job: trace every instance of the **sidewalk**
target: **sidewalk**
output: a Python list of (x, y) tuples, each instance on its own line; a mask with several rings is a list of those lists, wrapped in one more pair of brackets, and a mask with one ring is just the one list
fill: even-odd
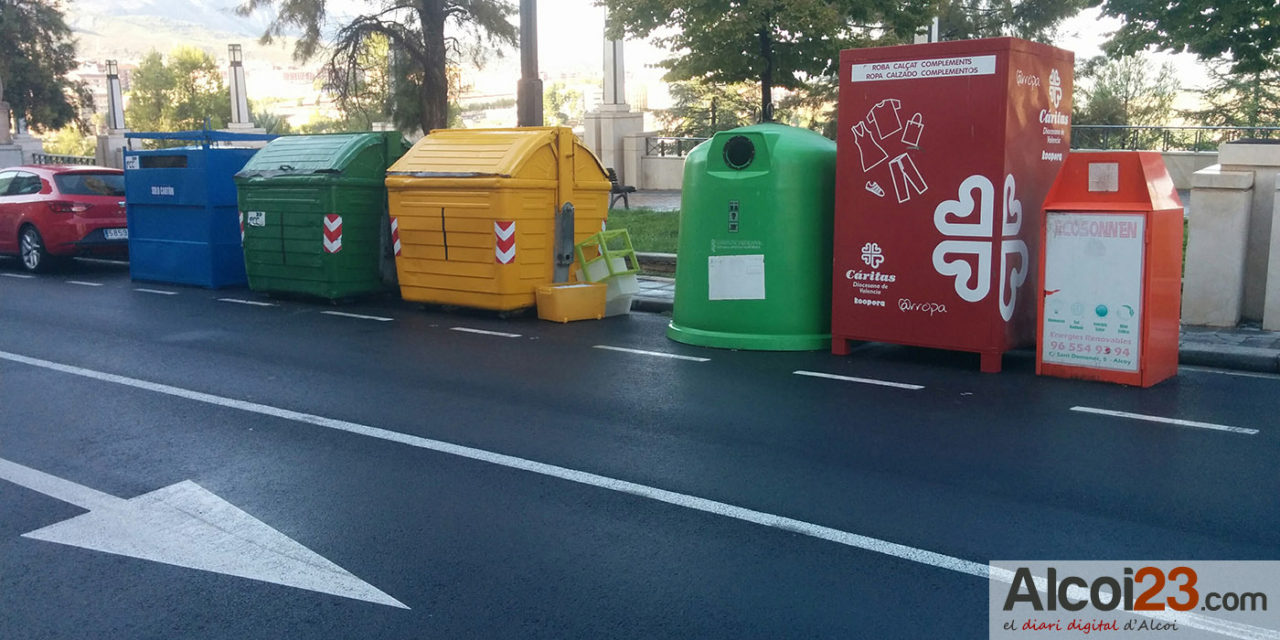
[[(1182, 365), (1195, 365), (1234, 370), (1270, 373), (1280, 373), (1280, 332), (1263, 330), (1256, 326), (1247, 325), (1232, 329), (1204, 327), (1183, 327), (1180, 341), (1179, 360)], [(675, 291), (675, 279), (652, 276), (640, 276), (640, 292), (633, 300), (633, 310), (659, 313), (670, 313), (673, 307)]]

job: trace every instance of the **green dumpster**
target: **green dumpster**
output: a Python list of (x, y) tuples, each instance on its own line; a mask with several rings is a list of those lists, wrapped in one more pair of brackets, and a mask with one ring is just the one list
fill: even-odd
[(395, 275), (385, 187), (385, 170), (410, 147), (398, 131), (280, 137), (261, 149), (236, 176), (246, 271), (250, 289), (263, 292), (311, 295), (332, 300), (377, 293), (393, 289)]
[(836, 143), (809, 130), (768, 123), (718, 133), (688, 154), (684, 169), (674, 309), (667, 336), (679, 342), (710, 347), (759, 350), (815, 350), (829, 348), (833, 216)]

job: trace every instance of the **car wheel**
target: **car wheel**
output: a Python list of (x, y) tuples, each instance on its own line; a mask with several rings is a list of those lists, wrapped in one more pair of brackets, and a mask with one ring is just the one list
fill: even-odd
[(51, 261), (39, 232), (34, 226), (25, 226), (20, 235), (20, 257), (24, 268), (31, 272), (41, 272), (48, 268)]

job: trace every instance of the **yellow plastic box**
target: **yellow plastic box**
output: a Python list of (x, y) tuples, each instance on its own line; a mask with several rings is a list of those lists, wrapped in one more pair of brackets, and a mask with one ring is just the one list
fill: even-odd
[(535, 288), (553, 283), (555, 217), (562, 204), (571, 201), (575, 208), (574, 243), (580, 242), (601, 231), (607, 215), (611, 183), (597, 158), (568, 129), (560, 126), (501, 129), (434, 130), (388, 169), (386, 183), (397, 248), (395, 259), (402, 298), (411, 301), (505, 311), (535, 306)]
[(536, 289), (537, 314), (540, 319), (563, 323), (576, 320), (599, 319), (605, 316), (606, 302), (606, 285), (595, 283), (566, 283), (540, 287)]

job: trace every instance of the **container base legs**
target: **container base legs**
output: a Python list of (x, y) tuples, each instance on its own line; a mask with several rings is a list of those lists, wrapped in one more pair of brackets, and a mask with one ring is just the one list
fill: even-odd
[(831, 351), (833, 355), (841, 356), (845, 356), (849, 355), (851, 351), (850, 342), (848, 339), (833, 336), (831, 343)]
[(1000, 373), (1002, 369), (1002, 352), (982, 352), (980, 355), (980, 371), (984, 373)]

